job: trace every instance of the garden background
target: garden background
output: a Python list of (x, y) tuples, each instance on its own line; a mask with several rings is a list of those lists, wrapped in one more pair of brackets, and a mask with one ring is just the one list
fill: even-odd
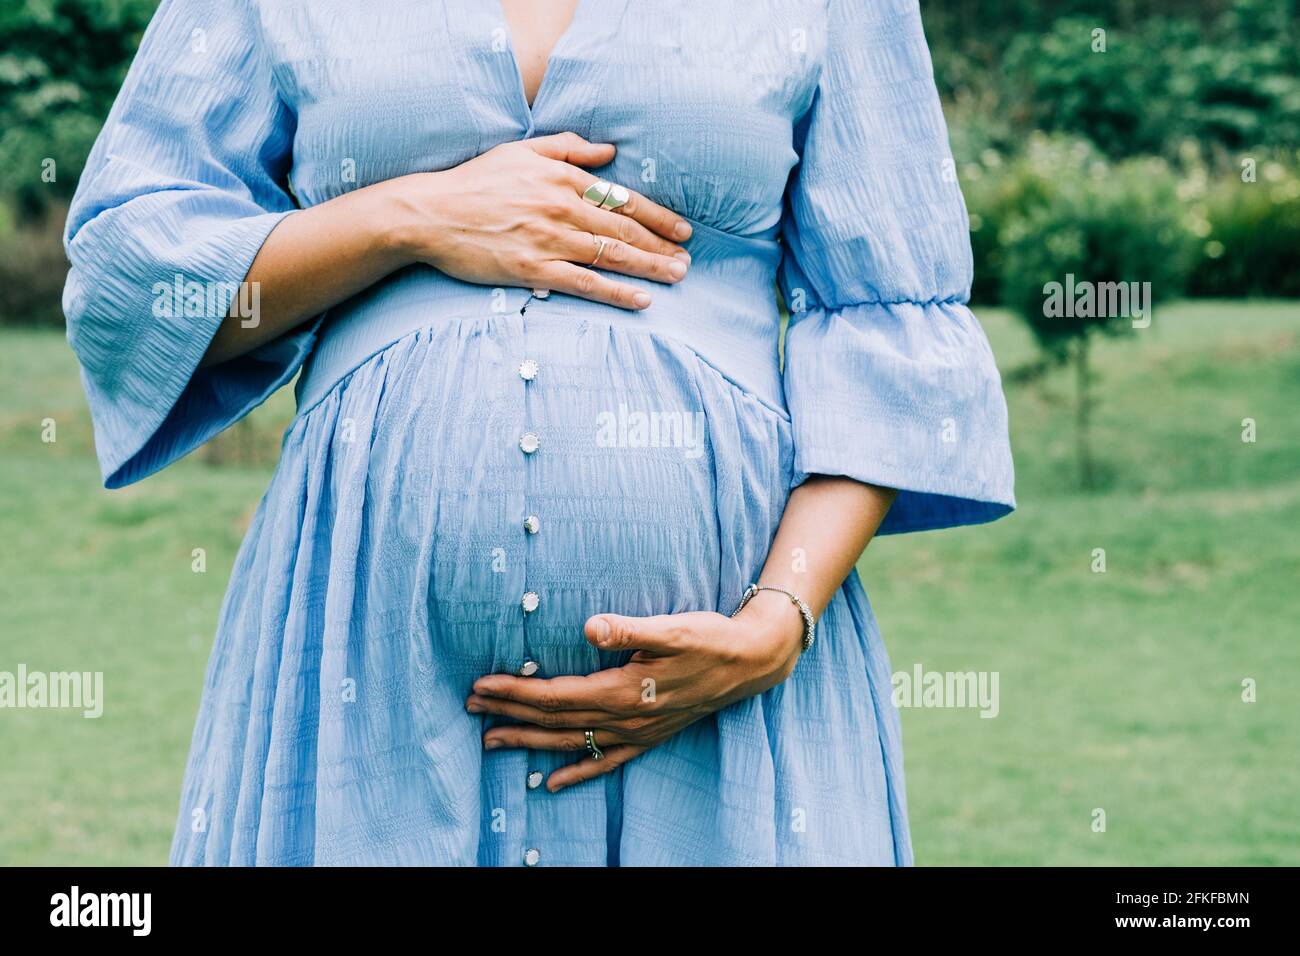
[[(972, 299), (1000, 360), (1010, 406), (1021, 510), (994, 526), (880, 539), (859, 564), (898, 670), (998, 672), (999, 716), (983, 720), (975, 709), (904, 709), (903, 721), (914, 840), (919, 864), (1300, 864), (1300, 600), (1300, 53), (1295, 0), (923, 0), (922, 6), (971, 222), (977, 277)], [(104, 671), (106, 713), (93, 721), (72, 712), (0, 709), (0, 863), (117, 864), (164, 863), (212, 631), (234, 553), (270, 474), (293, 401), (288, 390), (179, 465), (122, 492), (101, 490), (76, 365), (61, 332), (62, 218), (85, 156), (155, 4), (152, 0), (11, 0), (0, 9), (0, 332), (0, 669)], [(1123, 318), (1060, 320), (1044, 315), (1044, 285), (1077, 279), (1150, 282), (1156, 303), (1149, 328)], [(207, 572), (192, 572), (193, 548), (206, 548)]]

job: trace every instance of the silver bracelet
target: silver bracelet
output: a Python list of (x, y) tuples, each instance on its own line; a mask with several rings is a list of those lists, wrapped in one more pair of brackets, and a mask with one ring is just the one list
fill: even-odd
[(795, 594), (780, 588), (759, 585), (755, 583), (751, 583), (744, 593), (736, 610), (732, 613), (731, 617), (736, 617), (757, 593), (764, 590), (773, 591), (787, 596), (796, 607), (804, 620), (804, 632), (802, 640), (802, 651), (806, 652), (811, 648), (815, 640), (816, 620), (809, 606)]

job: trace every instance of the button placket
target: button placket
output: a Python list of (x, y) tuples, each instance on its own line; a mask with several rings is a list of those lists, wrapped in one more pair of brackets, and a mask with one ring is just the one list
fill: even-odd
[[(540, 364), (533, 358), (525, 357), (518, 366), (517, 373), (525, 384), (524, 412), (526, 420), (529, 415), (529, 406), (527, 386), (536, 379), (540, 371)], [(523, 432), (519, 440), (519, 447), (524, 456), (533, 456), (540, 448), (540, 439), (536, 432), (531, 430)], [(535, 612), (540, 605), (540, 596), (536, 591), (528, 590), (521, 596), (521, 608), (526, 616)], [(537, 534), (540, 529), (540, 521), (536, 515), (528, 514), (523, 523), (525, 530), (529, 536)], [(530, 676), (537, 671), (538, 665), (529, 658), (520, 666), (518, 673), (522, 676)], [(550, 295), (549, 290), (537, 289), (532, 292), (532, 298), (543, 301)], [(525, 498), (527, 495), (527, 483), (525, 483)]]
[[(541, 440), (533, 426), (534, 403), (532, 394), (541, 369), (540, 362), (525, 353), (516, 369), (524, 390), (523, 406), (527, 430), (519, 437), (519, 448), (527, 460), (540, 450)], [(537, 611), (541, 603), (541, 595), (535, 590), (529, 589), (521, 596), (521, 607), (525, 621), (525, 645), (529, 629), (528, 618)], [(529, 540), (539, 533), (541, 526), (540, 518), (527, 510), (522, 521), (526, 549)], [(524, 779), (526, 792), (536, 791), (543, 786), (545, 775), (541, 769), (528, 769)], [(541, 852), (538, 847), (525, 845), (521, 860), (525, 867), (534, 867), (540, 864)], [(534, 659), (526, 658), (516, 671), (520, 676), (530, 677), (538, 673), (540, 666)], [(524, 467), (524, 499), (526, 509), (531, 489), (531, 476), (536, 473), (535, 468)], [(525, 550), (525, 584), (531, 587), (535, 585), (531, 573), (531, 563)], [(545, 290), (533, 290), (534, 301), (544, 301), (550, 293)], [(530, 812), (525, 819), (526, 834), (531, 828), (528, 821), (533, 816)], [(527, 344), (527, 324), (524, 325), (524, 340)]]

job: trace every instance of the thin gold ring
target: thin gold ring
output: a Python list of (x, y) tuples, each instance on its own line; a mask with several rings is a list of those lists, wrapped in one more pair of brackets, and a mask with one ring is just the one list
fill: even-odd
[(592, 239), (597, 243), (598, 247), (595, 257), (589, 265), (589, 267), (595, 267), (601, 258), (605, 249), (608, 240), (604, 237), (597, 236), (593, 233)]

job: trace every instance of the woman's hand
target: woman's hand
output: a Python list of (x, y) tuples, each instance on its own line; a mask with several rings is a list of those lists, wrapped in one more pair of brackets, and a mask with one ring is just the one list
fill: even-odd
[(761, 591), (735, 619), (707, 611), (639, 618), (597, 614), (585, 623), (586, 639), (603, 651), (636, 651), (626, 665), (587, 675), (539, 679), (499, 674), (484, 676), (475, 683), (466, 708), (472, 713), (490, 713), (526, 722), (521, 725), (495, 726), (483, 735), (486, 750), (511, 747), (576, 752), (586, 750), (585, 730), (592, 730), (605, 759), (587, 758), (554, 771), (546, 785), (553, 792), (615, 769), (708, 714), (775, 686), (791, 674), (801, 649), (804, 625), (801, 615), (785, 596)]
[(565, 133), (498, 146), (454, 169), (409, 175), (359, 188), (284, 217), (265, 240), (243, 281), (260, 290), (260, 311), (251, 324), (234, 312), (212, 338), (201, 364), (209, 366), (243, 355), (415, 262), (425, 262), (455, 277), (481, 284), (551, 289), (635, 310), (649, 305), (649, 294), (589, 269), (598, 249), (593, 234), (607, 238), (599, 268), (671, 283), (685, 275), (690, 256), (672, 240), (689, 239), (690, 227), (681, 217), (635, 193), (617, 212), (599, 209), (581, 199), (581, 193), (597, 178), (579, 167), (601, 165), (613, 159), (615, 146), (589, 143), (575, 134)]
[[(542, 680), (500, 674), (484, 676), (474, 683), (467, 705), (469, 712), (497, 714), (525, 723), (492, 727), (484, 736), (485, 748), (511, 747), (580, 752), (586, 748), (585, 731), (591, 729), (606, 759), (586, 758), (555, 771), (546, 783), (552, 792), (592, 778), (626, 763), (705, 715), (777, 685), (791, 674), (802, 646), (804, 620), (795, 605), (779, 592), (760, 590), (734, 619), (706, 611), (642, 618), (598, 614), (584, 625), (586, 640), (604, 651), (636, 650), (627, 664), (582, 677), (568, 676)], [(836, 476), (811, 476), (791, 492), (758, 583), (799, 594), (818, 618), (845, 580), (894, 501), (895, 491)]]
[(599, 259), (599, 268), (670, 284), (684, 278), (691, 257), (675, 240), (689, 239), (691, 228), (684, 218), (634, 192), (617, 211), (600, 209), (582, 199), (582, 193), (597, 177), (579, 167), (604, 165), (614, 158), (615, 146), (591, 143), (571, 132), (499, 145), (470, 161), (446, 171), (405, 176), (382, 184), (395, 217), (394, 239), (412, 260), (424, 262), (454, 277), (479, 284), (546, 288), (629, 309), (643, 309), (651, 303), (646, 291), (611, 279), (589, 268), (599, 249), (595, 236), (608, 240)]

